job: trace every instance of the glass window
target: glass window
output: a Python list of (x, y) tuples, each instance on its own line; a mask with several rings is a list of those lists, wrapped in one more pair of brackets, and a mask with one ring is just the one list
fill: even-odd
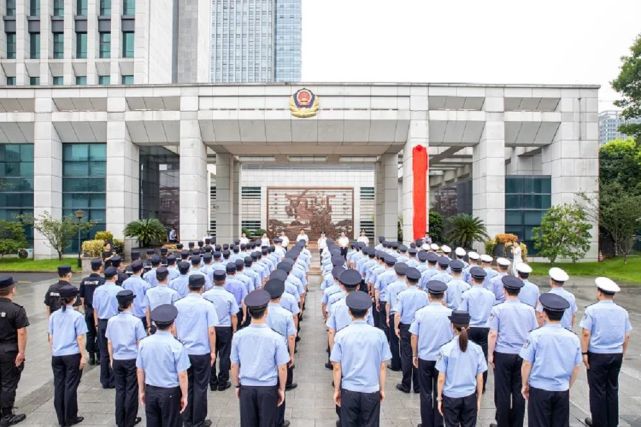
[(16, 0), (6, 0), (6, 15), (11, 17), (15, 16), (16, 8)]
[(75, 81), (76, 79), (76, 85), (86, 85), (87, 83), (87, 77), (85, 76), (76, 76)]
[(16, 84), (16, 80), (15, 76), (8, 76), (6, 79), (6, 84), (9, 86), (15, 86)]
[(110, 16), (111, 14), (111, 0), (100, 0), (100, 16)]
[(53, 36), (53, 58), (56, 59), (60, 59), (64, 58), (64, 33), (54, 33)]
[(30, 40), (30, 58), (33, 59), (39, 59), (40, 57), (40, 33), (31, 33), (29, 34)]
[(40, 84), (40, 78), (38, 77), (30, 77), (30, 85), (32, 86), (36, 86)]
[(99, 85), (109, 85), (110, 83), (110, 76), (108, 75), (102, 75), (98, 77), (98, 81)]
[(123, 75), (122, 78), (122, 84), (125, 85), (132, 85), (134, 82), (134, 76), (132, 75)]
[(63, 17), (64, 15), (64, 0), (54, 0), (53, 7), (53, 15), (56, 17)]
[(59, 86), (64, 84), (64, 80), (63, 76), (53, 76), (52, 81), (54, 86)]
[(122, 53), (122, 58), (134, 58), (134, 40), (135, 32), (123, 32)]
[(87, 33), (85, 32), (77, 32), (76, 35), (76, 58), (80, 58), (83, 59), (87, 57)]
[(135, 14), (135, 0), (123, 0), (123, 15), (128, 16), (134, 16)]
[[(33, 214), (33, 144), (0, 144), (0, 219), (7, 220), (15, 220), (17, 215), (24, 214)], [(31, 227), (25, 227), (25, 232), (29, 241), (32, 241), (33, 233)]]
[(99, 58), (111, 58), (111, 34), (108, 32), (101, 32), (99, 38), (100, 38), (99, 43)]
[(6, 33), (6, 45), (7, 59), (15, 59), (16, 57), (16, 34), (14, 33)]
[(39, 16), (40, 14), (40, 0), (30, 0), (29, 16)]
[(87, 4), (87, 0), (77, 0), (77, 5), (76, 14), (79, 16), (87, 16), (87, 11), (88, 7)]

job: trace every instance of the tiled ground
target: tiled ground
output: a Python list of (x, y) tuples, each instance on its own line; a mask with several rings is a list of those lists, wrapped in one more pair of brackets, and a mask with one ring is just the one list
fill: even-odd
[[(287, 407), (286, 418), (292, 421), (292, 427), (334, 427), (336, 418), (332, 399), (331, 372), (323, 367), (326, 358), (325, 347), (325, 331), (320, 314), (320, 292), (317, 286), (317, 278), (313, 278), (298, 350), (295, 377), (299, 388), (287, 393)], [(50, 365), (50, 355), (46, 342), (46, 318), (42, 298), (48, 286), (47, 282), (20, 285), (17, 302), (24, 305), (30, 316), (28, 360), (19, 388), (17, 406), (29, 416), (22, 426), (48, 426), (57, 425), (52, 402), (52, 375)], [(627, 356), (621, 376), (621, 426), (641, 426), (641, 345), (635, 331), (629, 355)], [(84, 425), (114, 425), (114, 391), (100, 389), (97, 368), (89, 367), (84, 373), (79, 392), (79, 414), (85, 417)], [(389, 372), (386, 386), (387, 396), (382, 406), (382, 426), (415, 426), (420, 422), (418, 394), (405, 395), (393, 388), (401, 376), (397, 373)], [(239, 424), (238, 404), (233, 390), (222, 392), (210, 392), (209, 403), (209, 416), (217, 426), (235, 426)], [(588, 408), (586, 374), (582, 372), (579, 380), (572, 391), (572, 426), (580, 426)], [(641, 300), (638, 290), (627, 290), (621, 295), (620, 302), (630, 310), (634, 327), (641, 327)], [(488, 426), (493, 419), (492, 384), (492, 374), (479, 419), (479, 426)], [(578, 294), (580, 307), (584, 307), (591, 302), (594, 293), (589, 281), (578, 280), (573, 291)], [(144, 418), (144, 411), (141, 407), (140, 413)]]

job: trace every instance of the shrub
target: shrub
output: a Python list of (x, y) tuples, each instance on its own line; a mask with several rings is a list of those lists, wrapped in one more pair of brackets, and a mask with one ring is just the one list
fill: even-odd
[(109, 231), (99, 231), (95, 233), (95, 237), (93, 237), (97, 240), (102, 240), (106, 242), (113, 242), (114, 238), (113, 239), (113, 235), (114, 234)]
[(119, 254), (123, 254), (124, 252), (124, 243), (122, 240), (116, 239), (114, 238), (112, 242), (112, 250)]
[(158, 219), (154, 218), (146, 218), (130, 222), (125, 228), (124, 233), (126, 237), (137, 238), (141, 247), (147, 247), (153, 244), (158, 244), (166, 240), (166, 229)]
[(24, 231), (24, 227), (22, 223), (18, 221), (10, 221), (0, 220), (0, 256), (8, 254), (17, 254), (19, 250), (24, 248), (28, 245)]
[(496, 240), (494, 239), (489, 239), (484, 242), (485, 252), (486, 254), (491, 255), (493, 254), (496, 246)]
[(96, 239), (94, 240), (87, 240), (82, 243), (82, 250), (83, 256), (87, 257), (91, 257), (93, 258), (102, 256), (103, 249), (105, 245), (105, 241), (101, 239)]
[(475, 241), (482, 241), (488, 238), (487, 232), (484, 223), (480, 218), (472, 216), (468, 214), (458, 214), (448, 219), (447, 226), (446, 237), (451, 244), (465, 248), (470, 248)]
[(551, 207), (542, 218), (541, 225), (533, 230), (535, 245), (540, 255), (547, 258), (553, 263), (559, 258), (568, 258), (575, 262), (584, 256), (590, 247), (590, 233), (591, 225), (588, 221), (587, 213), (583, 208), (575, 204), (563, 204)]
[(442, 215), (438, 212), (434, 210), (429, 210), (429, 234), (433, 242), (443, 242), (443, 230), (444, 220)]

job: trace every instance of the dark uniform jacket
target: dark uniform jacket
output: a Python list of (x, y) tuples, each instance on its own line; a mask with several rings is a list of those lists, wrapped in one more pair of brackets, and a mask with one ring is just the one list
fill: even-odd
[[(60, 297), (59, 292), (62, 287), (66, 285), (70, 285), (70, 283), (63, 280), (59, 280), (58, 282), (50, 286), (45, 295), (44, 304), (49, 307), (51, 313), (57, 310), (61, 307), (61, 301)], [(80, 300), (78, 299), (74, 306), (80, 305)]]
[(29, 326), (29, 322), (24, 308), (17, 304), (6, 298), (0, 298), (0, 353), (18, 352), (18, 345), (17, 330)]
[(95, 273), (91, 273), (90, 275), (82, 279), (80, 283), (79, 291), (79, 295), (84, 301), (84, 305), (86, 309), (92, 309), (93, 299), (93, 295), (97, 287), (104, 284), (104, 278), (99, 274)]

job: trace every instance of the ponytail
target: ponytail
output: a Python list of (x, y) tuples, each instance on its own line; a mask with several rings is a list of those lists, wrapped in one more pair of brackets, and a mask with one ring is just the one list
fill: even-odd
[(62, 302), (61, 307), (62, 311), (65, 312), (67, 308), (67, 305), (72, 303), (75, 302), (76, 298), (77, 297), (71, 297), (67, 298), (62, 298)]
[(466, 324), (465, 326), (459, 325), (454, 325), (455, 328), (459, 334), (459, 347), (462, 352), (466, 352), (466, 351), (468, 347), (468, 328)]

